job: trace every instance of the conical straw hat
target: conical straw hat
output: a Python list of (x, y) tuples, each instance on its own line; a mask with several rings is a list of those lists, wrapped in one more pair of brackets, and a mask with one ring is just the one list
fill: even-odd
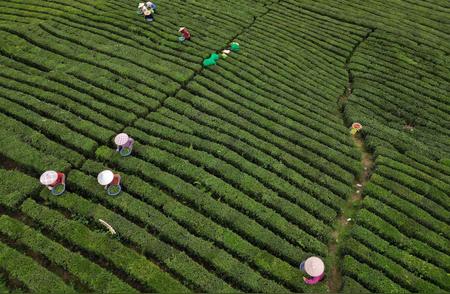
[(40, 180), (41, 184), (46, 185), (50, 185), (54, 183), (57, 179), (58, 176), (56, 171), (46, 171), (41, 175)]
[(181, 32), (187, 28), (184, 27), (180, 27), (179, 31), (177, 32)]
[(147, 16), (151, 15), (151, 11), (147, 9), (144, 11), (144, 15)]
[(116, 145), (121, 146), (127, 143), (129, 139), (129, 136), (125, 133), (121, 133), (119, 134), (115, 137), (114, 141)]
[(101, 172), (98, 175), (97, 179), (99, 184), (103, 186), (110, 184), (113, 180), (114, 176), (113, 172), (109, 170), (105, 170)]
[(316, 257), (310, 257), (305, 261), (304, 268), (306, 273), (313, 277), (316, 277), (321, 275), (322, 274), (323, 274), (325, 267), (323, 262), (320, 258)]
[(138, 7), (139, 9), (143, 7), (145, 4), (143, 3), (139, 3)]
[(363, 128), (362, 127), (362, 125), (360, 123), (356, 122), (352, 124), (352, 128), (359, 129)]

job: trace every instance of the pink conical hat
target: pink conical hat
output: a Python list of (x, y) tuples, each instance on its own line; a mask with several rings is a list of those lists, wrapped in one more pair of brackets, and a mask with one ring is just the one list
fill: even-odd
[(117, 135), (116, 136), (114, 140), (115, 144), (119, 146), (121, 146), (127, 143), (129, 139), (129, 136), (125, 133), (121, 133)]
[(314, 256), (309, 258), (305, 261), (304, 268), (306, 273), (313, 277), (315, 277), (319, 276), (324, 273), (325, 267), (325, 266), (323, 262), (320, 258)]

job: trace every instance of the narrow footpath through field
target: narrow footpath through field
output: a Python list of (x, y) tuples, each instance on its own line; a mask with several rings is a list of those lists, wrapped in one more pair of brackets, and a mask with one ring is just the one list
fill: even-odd
[[(347, 200), (346, 204), (341, 213), (337, 218), (331, 241), (328, 246), (331, 263), (330, 276), (328, 279), (328, 288), (331, 293), (338, 293), (342, 287), (342, 275), (340, 266), (341, 262), (340, 245), (351, 225), (353, 221), (353, 217), (357, 212), (361, 205), (363, 198), (362, 194), (365, 186), (369, 180), (374, 166), (374, 160), (373, 155), (365, 146), (364, 138), (359, 134), (353, 136), (354, 145), (361, 155), (361, 161), (363, 169), (359, 177), (355, 178), (354, 185), (354, 192)], [(338, 99), (337, 104), (344, 124), (346, 125), (346, 120), (344, 112), (348, 99), (352, 95), (354, 78), (353, 74), (349, 66), (353, 55), (361, 44), (368, 39), (375, 29), (371, 29), (354, 47), (346, 59), (345, 68), (348, 75), (348, 82), (343, 94)]]

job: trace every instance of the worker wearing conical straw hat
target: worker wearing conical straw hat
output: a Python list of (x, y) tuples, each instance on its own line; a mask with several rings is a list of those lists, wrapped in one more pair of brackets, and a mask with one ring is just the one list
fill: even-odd
[(45, 172), (41, 175), (40, 180), (41, 184), (45, 185), (50, 190), (51, 190), (60, 184), (65, 185), (65, 174), (60, 172), (52, 171), (54, 170), (50, 170)]
[(140, 14), (144, 15), (144, 18), (148, 21), (153, 21), (154, 19), (154, 10), (152, 8), (148, 8), (144, 3), (140, 3), (138, 7), (139, 11), (140, 9)]
[(134, 140), (125, 133), (121, 133), (117, 135), (116, 136), (114, 139), (115, 144), (117, 145), (117, 148), (116, 151), (121, 153), (122, 149), (127, 148), (131, 150), (133, 148)]
[(315, 284), (319, 282), (323, 279), (324, 275), (325, 266), (323, 262), (320, 258), (313, 256), (314, 257), (310, 257), (304, 261), (300, 264), (300, 269), (310, 276), (309, 278), (305, 277), (303, 278), (306, 284)]
[(184, 39), (185, 40), (189, 40), (191, 39), (191, 35), (189, 31), (186, 27), (181, 27), (179, 30), (179, 32), (183, 35)]
[(109, 190), (107, 189), (111, 186), (120, 186), (121, 178), (122, 177), (118, 174), (114, 174), (112, 171), (108, 170), (104, 170), (98, 174), (97, 180), (100, 185), (104, 186), (105, 190)]
[(361, 123), (357, 122), (356, 122), (352, 124), (350, 133), (352, 134), (350, 135), (356, 135), (356, 133), (360, 131), (362, 128), (362, 127)]

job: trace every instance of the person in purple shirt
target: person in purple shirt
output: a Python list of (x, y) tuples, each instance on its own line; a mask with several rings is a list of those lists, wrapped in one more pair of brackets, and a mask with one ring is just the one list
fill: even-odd
[(129, 138), (129, 139), (125, 144), (118, 146), (117, 150), (119, 153), (122, 149), (127, 148), (132, 149), (134, 142), (135, 141), (131, 138)]
[(300, 264), (300, 269), (310, 276), (308, 277), (303, 277), (304, 282), (311, 285), (316, 284), (322, 280), (324, 276), (324, 272), (325, 268), (323, 261), (319, 258), (314, 256), (307, 259)]
[(117, 146), (117, 147), (116, 151), (120, 153), (122, 150), (126, 148), (130, 150), (129, 151), (130, 153), (133, 147), (134, 141), (134, 140), (126, 134), (124, 133), (120, 133), (115, 137), (114, 141)]

